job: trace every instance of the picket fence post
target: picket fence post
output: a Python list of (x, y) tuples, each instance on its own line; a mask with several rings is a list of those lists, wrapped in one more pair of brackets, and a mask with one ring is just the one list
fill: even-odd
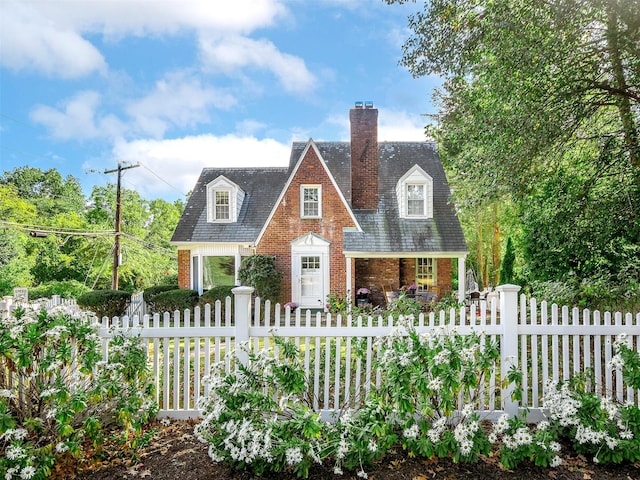
[[(505, 284), (496, 288), (500, 295), (500, 316), (502, 329), (501, 352), (501, 377), (502, 383), (506, 380), (509, 371), (512, 366), (517, 366), (518, 358), (518, 293), (522, 287), (511, 284)], [(507, 385), (503, 383), (502, 392), (503, 409), (510, 417), (514, 417), (518, 415), (519, 411), (519, 403), (511, 397), (516, 387), (512, 382)]]
[(251, 314), (251, 298), (255, 288), (246, 286), (239, 286), (231, 290), (234, 296), (234, 317), (235, 335), (236, 357), (241, 364), (248, 365), (248, 352), (237, 349), (238, 345), (249, 342), (249, 329)]

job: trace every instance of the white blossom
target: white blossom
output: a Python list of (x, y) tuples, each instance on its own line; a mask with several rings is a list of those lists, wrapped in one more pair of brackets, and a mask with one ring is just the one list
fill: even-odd
[(411, 439), (415, 439), (418, 437), (419, 433), (419, 428), (417, 424), (413, 424), (410, 428), (404, 430), (403, 435), (406, 438)]
[(556, 455), (552, 460), (550, 464), (551, 468), (555, 468), (561, 465), (563, 462), (562, 458)]
[(36, 471), (34, 467), (30, 465), (28, 465), (23, 468), (20, 474), (20, 478), (25, 480), (29, 480), (30, 479), (35, 475)]
[(286, 460), (288, 465), (294, 465), (299, 463), (303, 460), (303, 456), (300, 447), (293, 447), (295, 448), (290, 448), (286, 450), (285, 454)]
[(370, 439), (369, 442), (368, 447), (369, 451), (374, 452), (375, 452), (378, 450), (378, 446), (376, 441), (374, 439)]

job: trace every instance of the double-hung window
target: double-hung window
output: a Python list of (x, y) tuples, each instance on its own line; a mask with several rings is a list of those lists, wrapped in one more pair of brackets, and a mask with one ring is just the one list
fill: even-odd
[(301, 218), (321, 218), (321, 185), (301, 185)]
[(407, 184), (407, 216), (424, 216), (426, 203), (425, 186), (424, 184)]
[(399, 214), (401, 218), (414, 219), (428, 219), (433, 218), (433, 178), (417, 165), (414, 165), (408, 172), (399, 179), (396, 185), (396, 193), (397, 197)]
[(227, 190), (215, 190), (214, 220), (230, 220), (230, 192)]

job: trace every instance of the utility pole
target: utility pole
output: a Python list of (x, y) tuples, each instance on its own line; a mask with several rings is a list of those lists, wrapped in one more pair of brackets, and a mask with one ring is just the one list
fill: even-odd
[(112, 280), (112, 290), (118, 290), (119, 284), (118, 273), (118, 269), (120, 262), (120, 244), (121, 222), (121, 181), (122, 171), (125, 170), (138, 167), (140, 164), (125, 166), (123, 167), (119, 161), (116, 169), (108, 170), (103, 171), (105, 174), (117, 172), (117, 184), (115, 222), (115, 233), (114, 254)]

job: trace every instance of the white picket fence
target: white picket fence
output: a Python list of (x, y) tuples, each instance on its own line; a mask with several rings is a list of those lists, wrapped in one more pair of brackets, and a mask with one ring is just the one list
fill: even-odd
[[(148, 341), (149, 363), (152, 370), (161, 416), (181, 419), (199, 416), (198, 403), (200, 398), (209, 394), (208, 387), (200, 381), (214, 363), (224, 361), (228, 370), (235, 368), (229, 354), (237, 342), (246, 342), (254, 352), (273, 344), (273, 334), (293, 340), (303, 353), (314, 409), (324, 415), (362, 401), (370, 392), (372, 385), (379, 385), (385, 373), (375, 368), (373, 343), (377, 337), (390, 333), (396, 320), (384, 317), (354, 318), (298, 310), (293, 313), (277, 304), (251, 302), (251, 287), (237, 287), (224, 306), (217, 302), (213, 310), (209, 305), (189, 311), (102, 320), (100, 334), (104, 338), (103, 353), (107, 358), (109, 340), (115, 331), (122, 328)], [(529, 420), (536, 421), (541, 417), (543, 389), (547, 379), (565, 380), (576, 374), (591, 372), (593, 380), (588, 384), (592, 391), (615, 398), (619, 401), (640, 404), (640, 392), (624, 386), (620, 372), (612, 372), (608, 365), (613, 355), (613, 343), (619, 334), (626, 333), (628, 345), (640, 351), (640, 315), (569, 309), (517, 295), (521, 287), (505, 285), (498, 288), (500, 298), (489, 305), (483, 302), (447, 312), (421, 314), (416, 321), (417, 330), (421, 333), (440, 326), (453, 327), (461, 334), (484, 331), (488, 338), (499, 341), (501, 356), (495, 372), (480, 393), (483, 418), (492, 419), (506, 412), (512, 415), (527, 409)], [(501, 380), (512, 365), (517, 365), (523, 374), (524, 396), (521, 403), (511, 400), (512, 385), (503, 386)], [(365, 355), (355, 355), (355, 348), (364, 349)], [(233, 300), (234, 319), (230, 314)]]
[(19, 307), (27, 307), (37, 305), (41, 308), (48, 310), (61, 306), (73, 310), (80, 310), (75, 299), (63, 298), (59, 295), (55, 295), (50, 298), (42, 298), (29, 302), (26, 296), (22, 298), (14, 294), (14, 296), (4, 296), (0, 302), (0, 318), (8, 318), (11, 311), (12, 311)]

